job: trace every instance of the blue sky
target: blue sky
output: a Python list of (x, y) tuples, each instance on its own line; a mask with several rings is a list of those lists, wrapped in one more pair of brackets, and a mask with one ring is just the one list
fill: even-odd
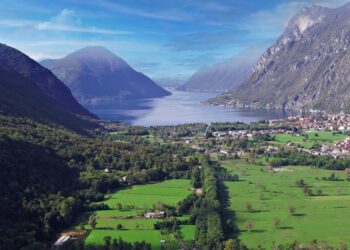
[(208, 65), (227, 59), (235, 55), (253, 51), (257, 55), (270, 45), (280, 35), (288, 21), (294, 14), (304, 6), (318, 4), (329, 7), (336, 7), (344, 4), (347, 0), (209, 0), (54, 0), (0, 0), (0, 42), (17, 48), (37, 60), (49, 58), (60, 58), (82, 47), (97, 45), (104, 46), (126, 60), (136, 69), (156, 79), (165, 77), (185, 79), (199, 68)]

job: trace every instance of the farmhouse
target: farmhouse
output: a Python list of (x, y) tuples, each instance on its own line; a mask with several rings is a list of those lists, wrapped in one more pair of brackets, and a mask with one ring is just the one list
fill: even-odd
[(212, 135), (215, 137), (223, 137), (228, 133), (218, 131), (217, 132), (213, 132)]
[(70, 240), (71, 236), (67, 235), (63, 235), (54, 243), (54, 247), (57, 248), (62, 247), (66, 242)]
[(276, 152), (280, 149), (278, 147), (272, 146), (271, 145), (269, 146), (268, 147), (266, 151), (269, 152)]
[(220, 152), (221, 154), (225, 154), (228, 155), (229, 153), (229, 151), (227, 150), (221, 149)]
[(160, 211), (158, 212), (148, 212), (144, 214), (144, 217), (147, 218), (163, 218), (165, 217), (165, 213), (164, 211)]

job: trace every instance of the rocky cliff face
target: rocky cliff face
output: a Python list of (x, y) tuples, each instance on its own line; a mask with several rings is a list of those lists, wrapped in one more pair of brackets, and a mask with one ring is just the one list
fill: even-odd
[(343, 111), (350, 112), (350, 3), (336, 9), (330, 9), (317, 6), (302, 9), (295, 17), (291, 19), (285, 31), (272, 47), (267, 50), (258, 61), (251, 74), (242, 85), (226, 94), (209, 101), (209, 103), (229, 105), (234, 105), (281, 108), (286, 109), (316, 109), (334, 112)]
[(62, 59), (54, 60), (46, 60), (40, 63), (49, 69), (70, 88), (73, 94), (82, 105), (91, 105), (101, 103), (106, 103), (128, 98), (128, 99), (161, 97), (171, 94), (157, 85), (149, 78), (143, 74), (134, 70), (122, 59), (118, 57), (108, 50), (101, 47), (88, 47), (77, 51), (69, 55)]

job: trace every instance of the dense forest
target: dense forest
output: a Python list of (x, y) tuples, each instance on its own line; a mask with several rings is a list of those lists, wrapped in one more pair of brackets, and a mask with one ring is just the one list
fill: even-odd
[[(6, 116), (0, 116), (0, 154), (2, 175), (0, 184), (2, 191), (1, 202), (6, 205), (1, 207), (1, 218), (3, 222), (0, 226), (1, 237), (0, 244), (0, 249), (44, 249), (49, 247), (57, 232), (71, 224), (74, 218), (78, 213), (88, 210), (91, 202), (101, 200), (106, 192), (121, 186), (162, 180), (179, 176), (189, 176), (188, 171), (197, 162), (184, 160), (194, 152), (179, 145), (163, 145), (141, 141), (137, 144), (131, 140), (128, 144), (101, 138), (97, 130), (92, 132), (91, 136), (79, 134), (61, 127), (44, 124), (31, 119)], [(125, 175), (129, 177), (127, 182), (120, 182), (121, 175)], [(112, 172), (107, 174), (103, 170), (107, 168)]]
[(274, 167), (289, 166), (287, 165), (301, 166), (303, 165), (332, 170), (344, 170), (350, 167), (350, 163), (349, 159), (344, 158), (340, 158), (336, 159), (331, 156), (316, 156), (311, 154), (295, 151), (281, 150), (280, 152), (273, 154), (274, 159), (270, 161), (270, 165)]

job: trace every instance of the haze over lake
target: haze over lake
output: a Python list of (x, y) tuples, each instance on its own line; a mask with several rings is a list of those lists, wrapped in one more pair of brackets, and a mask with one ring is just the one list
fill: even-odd
[(90, 111), (98, 115), (100, 118), (108, 120), (115, 120), (127, 122), (133, 125), (151, 126), (158, 125), (174, 125), (188, 123), (200, 123), (223, 122), (234, 122), (239, 121), (248, 123), (260, 120), (283, 118), (287, 116), (285, 112), (260, 110), (261, 111), (244, 110), (240, 110), (233, 108), (226, 108), (201, 104), (200, 101), (213, 97), (218, 93), (204, 93), (186, 92), (170, 89), (173, 95), (162, 98), (149, 99), (136, 101), (128, 101), (116, 103), (112, 105), (104, 105), (89, 107)]

